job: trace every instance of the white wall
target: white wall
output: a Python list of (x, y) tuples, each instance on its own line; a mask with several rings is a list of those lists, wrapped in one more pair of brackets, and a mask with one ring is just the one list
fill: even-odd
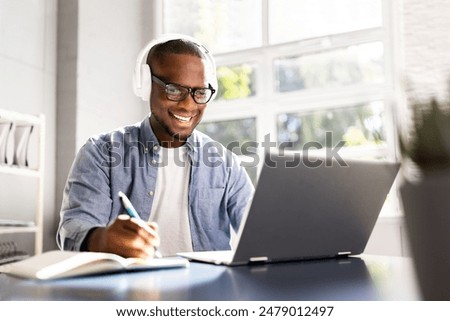
[[(54, 237), (51, 233), (54, 223), (54, 187), (55, 147), (54, 139), (55, 135), (56, 85), (56, 0), (41, 1), (37, 0), (24, 0), (18, 1), (0, 0), (0, 87), (1, 101), (0, 108), (19, 112), (35, 114), (42, 113), (46, 115), (46, 132), (45, 193), (44, 205), (45, 225), (44, 233), (45, 240), (44, 247), (52, 246)], [(2, 175), (2, 191), (0, 195), (0, 212), (12, 215), (17, 215), (19, 219), (33, 219), (28, 214), (33, 213), (35, 202), (33, 182), (28, 179), (17, 177), (6, 177)], [(15, 237), (12, 235), (8, 235), (1, 238)], [(28, 236), (18, 235), (17, 238)], [(10, 188), (4, 188), (6, 184)], [(11, 203), (16, 205), (12, 208)]]
[(403, 56), (405, 76), (413, 83), (415, 91), (420, 95), (436, 94), (443, 98), (447, 96), (450, 91), (450, 37), (448, 33), (450, 29), (450, 1), (446, 0), (434, 0), (430, 1), (412, 0), (403, 0), (402, 13)]
[[(143, 102), (135, 97), (132, 88), (132, 74), (138, 52), (144, 44), (142, 32), (141, 15), (144, 15), (142, 1), (100, 0), (80, 0), (79, 5), (78, 53), (78, 99), (76, 145), (78, 149), (90, 135), (110, 130), (123, 125), (140, 121), (148, 111)], [(150, 16), (149, 12), (144, 16)]]

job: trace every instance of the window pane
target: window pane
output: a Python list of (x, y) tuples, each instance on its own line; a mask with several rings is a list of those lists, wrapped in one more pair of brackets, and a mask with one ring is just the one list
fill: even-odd
[(373, 84), (380, 83), (384, 80), (383, 57), (383, 46), (381, 42), (351, 46), (346, 48), (324, 52), (317, 54), (282, 58), (274, 61), (276, 77), (276, 90), (280, 92), (284, 92), (307, 89), (320, 88), (327, 88), (357, 84)]
[(273, 0), (269, 0), (269, 40), (271, 44), (279, 43), (322, 36), (382, 26), (382, 15), (381, 0)]
[(255, 95), (255, 65), (249, 64), (241, 64), (243, 65), (227, 66), (221, 66), (217, 68), (217, 73), (219, 89), (216, 99), (222, 99), (227, 100), (250, 97)]
[[(285, 142), (286, 149), (295, 150), (301, 150), (307, 142), (317, 142), (323, 147), (334, 147), (341, 141), (345, 142), (345, 147), (361, 147), (380, 146), (385, 145), (385, 132), (383, 119), (384, 107), (382, 102), (375, 102), (364, 105), (360, 105), (344, 108), (324, 110), (306, 113), (286, 113), (278, 115), (278, 144)], [(286, 142), (290, 143), (289, 147)]]
[(201, 41), (210, 50), (215, 53), (245, 49), (260, 46), (262, 42), (261, 0), (229, 0), (225, 1), (217, 0), (195, 0), (191, 1), (179, 0), (165, 0), (163, 10), (164, 32), (171, 32), (186, 34), (194, 37)]
[(256, 118), (246, 118), (244, 119), (237, 119), (225, 121), (211, 122), (202, 122), (197, 127), (198, 130), (208, 135), (215, 140), (219, 142), (229, 149), (236, 153), (238, 155), (242, 155), (251, 154), (256, 152), (255, 148), (251, 148), (243, 144), (250, 142), (256, 142)]

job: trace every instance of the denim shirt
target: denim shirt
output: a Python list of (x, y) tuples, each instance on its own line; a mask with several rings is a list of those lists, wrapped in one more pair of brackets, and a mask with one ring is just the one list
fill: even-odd
[[(158, 171), (160, 145), (152, 130), (148, 115), (142, 122), (106, 133), (91, 137), (77, 154), (66, 183), (60, 216), (60, 221), (57, 233), (57, 243), (60, 249), (79, 251), (88, 232), (95, 227), (104, 227), (113, 222), (119, 214), (126, 213), (118, 196), (119, 191), (125, 192), (143, 220), (148, 221), (152, 207)], [(254, 190), (253, 186), (245, 170), (240, 164), (237, 156), (201, 132), (195, 130), (186, 142), (191, 168), (188, 196), (189, 206), (188, 210), (193, 251), (210, 250), (230, 250), (230, 224), (236, 232)]]

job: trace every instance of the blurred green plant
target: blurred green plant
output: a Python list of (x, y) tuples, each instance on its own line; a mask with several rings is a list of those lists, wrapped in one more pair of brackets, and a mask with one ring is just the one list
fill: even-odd
[(218, 83), (219, 87), (218, 94), (217, 98), (229, 100), (233, 99), (244, 98), (254, 95), (254, 90), (252, 89), (253, 79), (253, 69), (250, 65), (244, 64), (243, 65), (233, 66), (222, 66), (217, 68)]
[(416, 102), (411, 103), (412, 113), (412, 125), (399, 139), (402, 158), (410, 159), (414, 163), (421, 169), (426, 171), (450, 168), (450, 101), (439, 103), (436, 98), (432, 98), (428, 101)]

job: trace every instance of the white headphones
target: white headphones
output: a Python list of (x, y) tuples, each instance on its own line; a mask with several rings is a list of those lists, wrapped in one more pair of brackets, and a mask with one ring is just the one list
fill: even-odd
[(216, 91), (211, 100), (215, 98), (218, 88), (215, 62), (213, 57), (207, 48), (194, 38), (186, 35), (170, 33), (172, 34), (165, 34), (158, 38), (148, 43), (140, 52), (137, 58), (133, 79), (133, 85), (134, 93), (144, 101), (148, 101), (150, 96), (152, 83), (151, 78), (151, 73), (149, 65), (146, 63), (148, 54), (153, 47), (158, 44), (167, 42), (167, 41), (179, 39), (187, 40), (196, 44), (204, 55), (209, 65), (207, 75), (207, 80)]

